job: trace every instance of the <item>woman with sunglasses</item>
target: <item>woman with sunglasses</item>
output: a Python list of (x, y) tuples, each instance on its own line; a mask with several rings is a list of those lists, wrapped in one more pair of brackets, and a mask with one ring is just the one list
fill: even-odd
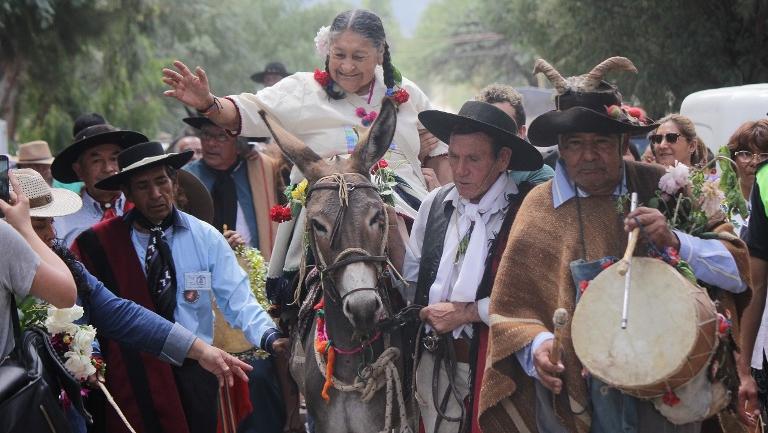
[(697, 136), (694, 124), (688, 117), (678, 114), (670, 114), (659, 121), (659, 127), (649, 135), (650, 143), (656, 162), (667, 167), (675, 165), (676, 161), (688, 166), (697, 165), (706, 161), (708, 156), (708, 151), (702, 140)]

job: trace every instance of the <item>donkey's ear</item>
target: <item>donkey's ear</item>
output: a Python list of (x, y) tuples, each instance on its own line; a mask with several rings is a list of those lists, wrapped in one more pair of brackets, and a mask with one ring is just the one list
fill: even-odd
[(328, 165), (320, 156), (307, 146), (299, 139), (284, 129), (277, 120), (263, 110), (259, 110), (259, 114), (274, 138), (276, 143), (281, 150), (301, 171), (307, 179), (311, 182), (325, 175), (328, 169)]
[(349, 160), (352, 169), (366, 175), (374, 164), (379, 161), (389, 148), (395, 132), (397, 120), (397, 108), (390, 98), (385, 97), (382, 101), (380, 112), (367, 134), (361, 136), (355, 149)]

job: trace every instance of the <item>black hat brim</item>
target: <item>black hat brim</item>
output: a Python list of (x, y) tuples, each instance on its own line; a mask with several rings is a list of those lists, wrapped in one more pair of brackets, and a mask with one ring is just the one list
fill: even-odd
[(423, 126), (437, 138), (449, 145), (451, 135), (455, 128), (462, 125), (467, 125), (479, 131), (485, 132), (497, 139), (498, 143), (512, 150), (512, 156), (508, 168), (510, 170), (532, 171), (540, 169), (543, 164), (542, 156), (538, 150), (525, 140), (514, 134), (488, 123), (456, 114), (435, 110), (422, 111), (418, 116)]
[(209, 125), (216, 126), (216, 124), (212, 121), (206, 117), (202, 116), (197, 116), (193, 117), (189, 117), (182, 119), (184, 123), (189, 125), (196, 129), (200, 130), (204, 126)]
[(138, 172), (162, 165), (167, 165), (179, 169), (188, 163), (194, 155), (194, 151), (189, 150), (184, 152), (178, 153), (165, 154), (161, 157), (150, 162), (125, 169), (114, 175), (100, 181), (94, 187), (104, 190), (120, 190), (122, 185), (133, 175)]
[(553, 110), (536, 117), (531, 124), (528, 131), (528, 137), (533, 145), (537, 147), (546, 147), (558, 145), (558, 136), (565, 133), (576, 133), (580, 132), (587, 133), (622, 134), (639, 135), (655, 129), (659, 125), (654, 123), (647, 125), (635, 125), (612, 118), (607, 115), (585, 107), (573, 107), (561, 111)]
[(263, 71), (252, 74), (250, 77), (252, 81), (259, 83), (263, 83), (264, 79), (264, 76), (268, 74), (279, 75), (284, 78), (292, 74), (290, 74), (286, 72), (272, 71)]
[(71, 183), (81, 181), (72, 166), (78, 159), (83, 152), (90, 148), (103, 144), (115, 144), (124, 149), (136, 144), (148, 141), (147, 137), (140, 133), (134, 131), (124, 130), (118, 130), (95, 135), (88, 137), (74, 143), (67, 147), (58, 154), (51, 165), (51, 172), (53, 177), (57, 180), (63, 183)]

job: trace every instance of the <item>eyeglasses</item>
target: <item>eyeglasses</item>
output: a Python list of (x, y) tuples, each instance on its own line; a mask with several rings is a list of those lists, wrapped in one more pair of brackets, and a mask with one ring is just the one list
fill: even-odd
[(222, 143), (228, 141), (228, 140), (230, 136), (224, 132), (220, 133), (212, 134), (213, 133), (202, 132), (200, 136), (201, 141), (202, 140), (212, 140), (217, 141)]
[(664, 134), (654, 134), (649, 136), (650, 142), (654, 144), (660, 144), (665, 138), (668, 143), (673, 144), (677, 142), (678, 138), (682, 136), (681, 134), (677, 133), (668, 133)]
[(768, 160), (768, 153), (761, 153), (755, 154), (749, 151), (738, 151), (734, 153), (736, 159), (746, 162), (746, 161), (750, 161), (756, 158), (759, 163), (763, 161)]

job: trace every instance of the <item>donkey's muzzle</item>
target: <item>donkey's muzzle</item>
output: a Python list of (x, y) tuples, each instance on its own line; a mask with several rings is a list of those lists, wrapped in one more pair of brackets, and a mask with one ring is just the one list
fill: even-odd
[(384, 316), (384, 307), (380, 297), (375, 289), (357, 289), (343, 297), (343, 309), (344, 313), (356, 330), (365, 331), (373, 331), (376, 325)]

